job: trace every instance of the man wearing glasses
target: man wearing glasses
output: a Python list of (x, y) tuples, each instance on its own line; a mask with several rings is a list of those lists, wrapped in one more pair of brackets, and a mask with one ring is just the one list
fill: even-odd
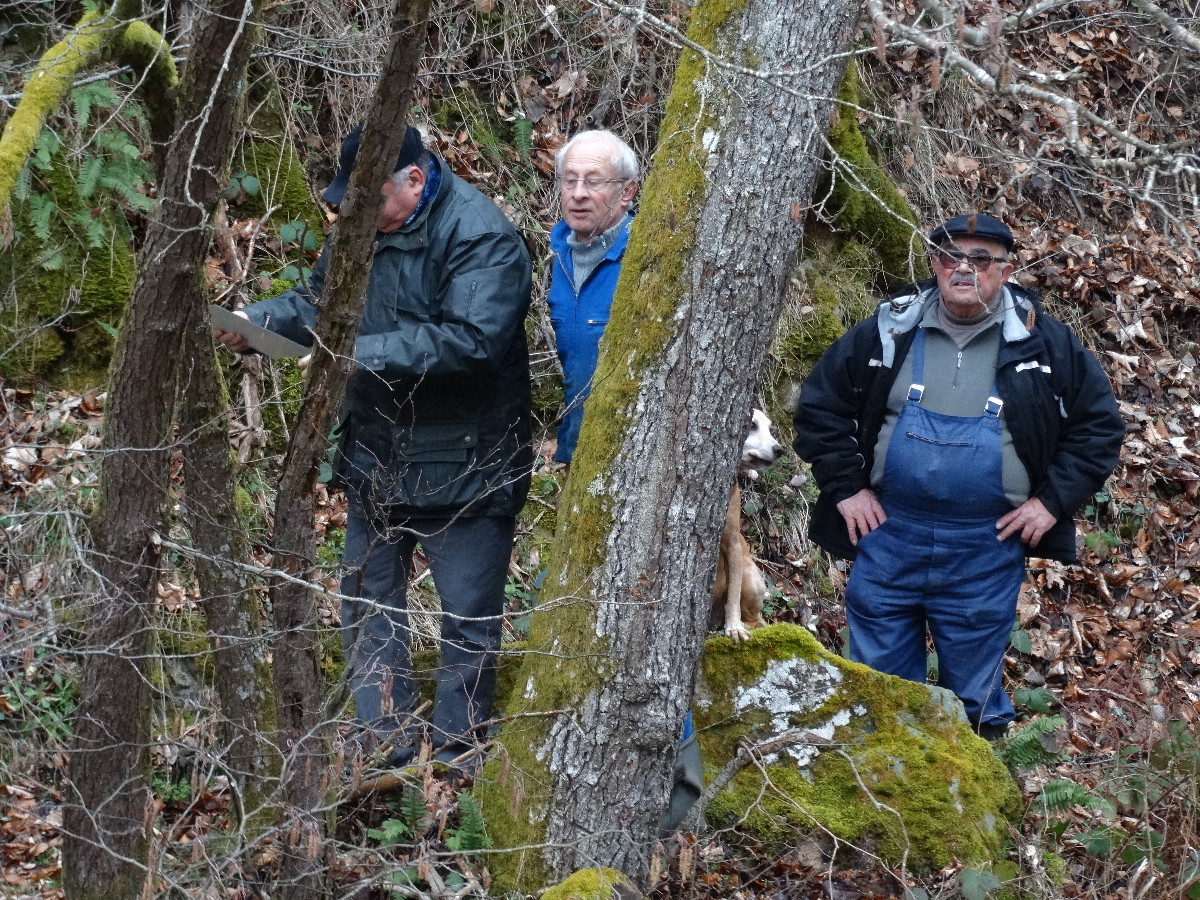
[(559, 356), (563, 368), (565, 412), (558, 433), (555, 461), (570, 463), (577, 441), (586, 400), (598, 358), (598, 344), (607, 322), (632, 219), (630, 207), (638, 187), (638, 161), (629, 145), (608, 130), (581, 131), (557, 152), (556, 167), (563, 219), (551, 231), (553, 266), (548, 302)]
[(1000, 738), (1015, 714), (1003, 688), (1003, 663), (1027, 555), (1075, 561), (1074, 511), (1102, 485), (1117, 463), (1125, 430), (1109, 382), (1096, 361), (1064, 325), (1044, 315), (1038, 294), (1008, 282), (1014, 238), (1006, 224), (983, 214), (956, 216), (932, 232), (934, 277), (882, 303), (875, 314), (850, 330), (823, 355), (805, 382), (795, 417), (797, 454), (811, 463), (820, 493), (810, 528), (813, 539), (832, 554), (856, 561), (845, 591), (851, 658), (886, 673), (924, 683), (927, 674), (926, 631), (931, 632), (938, 655), (938, 682), (962, 699), (970, 722), (984, 738)]

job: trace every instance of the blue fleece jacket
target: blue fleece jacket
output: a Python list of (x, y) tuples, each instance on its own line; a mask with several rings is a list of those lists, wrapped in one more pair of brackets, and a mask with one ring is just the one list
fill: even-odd
[(567, 239), (571, 229), (561, 220), (551, 231), (550, 244), (554, 259), (548, 302), (557, 345), (557, 352), (563, 367), (565, 412), (558, 433), (556, 461), (569, 463), (575, 449), (583, 416), (583, 405), (589, 392), (597, 362), (599, 342), (609, 318), (611, 304), (620, 270), (620, 264), (628, 241), (629, 223), (627, 219), (616, 241), (577, 292), (574, 286), (571, 252)]

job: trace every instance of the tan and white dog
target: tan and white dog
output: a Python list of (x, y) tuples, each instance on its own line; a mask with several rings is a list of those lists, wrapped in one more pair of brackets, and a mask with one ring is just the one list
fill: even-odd
[[(755, 563), (749, 546), (740, 529), (741, 505), (740, 486), (735, 482), (721, 537), (718, 567), (713, 592), (712, 619), (718, 619), (723, 609), (725, 634), (736, 642), (750, 639), (749, 629), (763, 626), (761, 614), (768, 592), (764, 578)], [(764, 412), (754, 408), (751, 428), (745, 442), (739, 464), (739, 473), (755, 479), (786, 452), (771, 433), (771, 422)]]

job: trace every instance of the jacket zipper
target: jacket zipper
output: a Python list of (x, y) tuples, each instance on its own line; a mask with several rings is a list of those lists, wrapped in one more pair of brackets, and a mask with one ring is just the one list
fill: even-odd
[(961, 363), (963, 356), (963, 351), (958, 349), (956, 367), (954, 377), (952, 383), (952, 390), (956, 390), (959, 373), (961, 369)]

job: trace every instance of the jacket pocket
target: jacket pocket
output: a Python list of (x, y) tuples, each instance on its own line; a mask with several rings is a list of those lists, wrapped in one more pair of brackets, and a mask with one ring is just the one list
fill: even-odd
[(478, 446), (478, 432), (475, 425), (454, 423), (417, 425), (397, 431), (394, 441), (395, 456), (401, 462), (466, 462)]
[(478, 458), (478, 430), (474, 423), (435, 424), (431, 423), (397, 430), (394, 435), (391, 495), (393, 501), (413, 509), (438, 510), (463, 507), (484, 490), (485, 474)]

